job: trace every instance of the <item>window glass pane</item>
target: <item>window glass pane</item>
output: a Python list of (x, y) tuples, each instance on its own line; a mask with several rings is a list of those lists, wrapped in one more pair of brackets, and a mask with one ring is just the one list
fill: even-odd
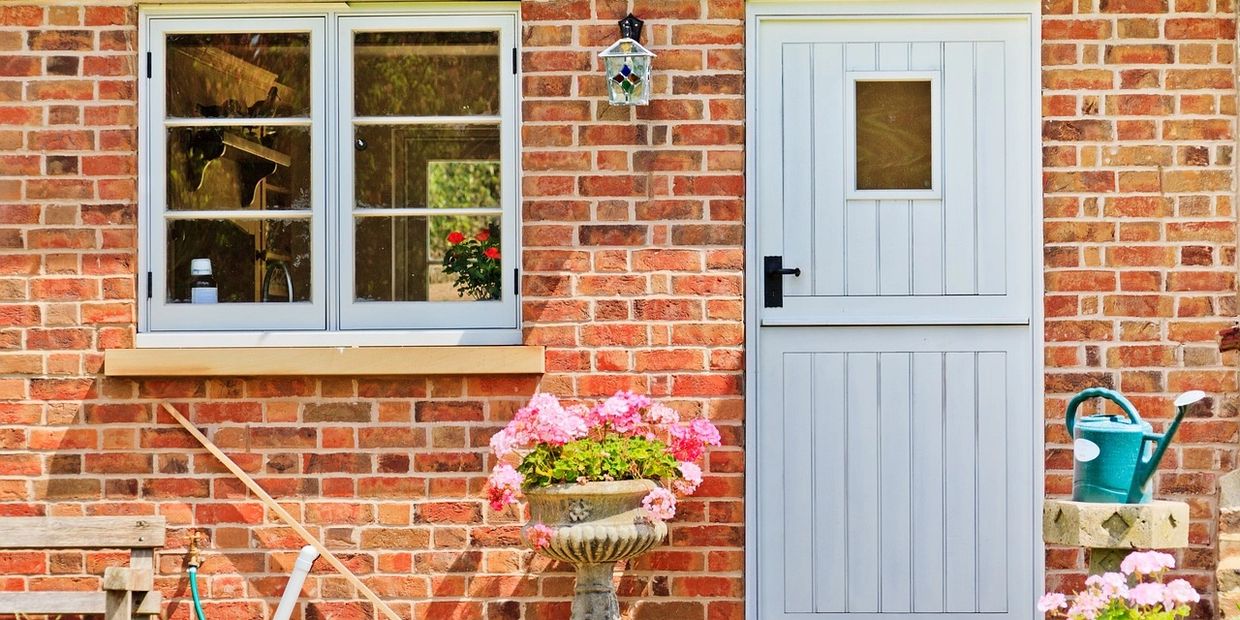
[(355, 116), (493, 115), (498, 113), (500, 56), (498, 32), (370, 32), (354, 34), (354, 70)]
[(218, 303), (263, 302), (309, 302), (311, 297), (311, 239), (309, 219), (248, 219), (244, 220), (173, 220), (168, 223), (167, 284), (167, 301), (171, 303), (187, 303), (193, 301), (196, 275), (194, 259), (209, 259)]
[(311, 146), (310, 128), (301, 126), (255, 127), (176, 127), (167, 130), (167, 206), (168, 210), (310, 209), (310, 150)]
[(355, 145), (355, 198), (357, 208), (498, 208), (500, 204), (500, 138), (498, 125), (427, 126), (364, 125), (357, 127)]
[(359, 301), (482, 301), (499, 299), (502, 284), (499, 216), (437, 216), (361, 217), (356, 219), (356, 237), (355, 298)]
[(856, 190), (912, 189), (917, 190), (932, 189), (932, 122), (931, 83), (927, 81), (856, 81)]
[(176, 34), (167, 36), (167, 82), (166, 103), (168, 117), (199, 118), (235, 118), (304, 117), (310, 115), (310, 33), (272, 33), (258, 34), (236, 33), (232, 34)]

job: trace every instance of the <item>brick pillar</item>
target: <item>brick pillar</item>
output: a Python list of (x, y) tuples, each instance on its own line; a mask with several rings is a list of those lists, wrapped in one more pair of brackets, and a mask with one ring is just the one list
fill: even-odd
[[(1180, 572), (1205, 592), (1213, 591), (1217, 476), (1235, 466), (1237, 427), (1234, 415), (1219, 404), (1218, 395), (1236, 391), (1236, 375), (1215, 349), (1215, 333), (1235, 316), (1235, 269), (1236, 235), (1233, 168), (1235, 136), (1235, 7), (1232, 0), (1044, 0), (1042, 25), (1046, 328), (1047, 491), (1054, 497), (1071, 494), (1071, 452), (1062, 420), (1066, 399), (1081, 388), (1098, 384), (1120, 389), (1158, 426), (1175, 412), (1170, 402), (1179, 391), (1200, 388), (1217, 396), (1201, 417), (1186, 420), (1157, 479), (1157, 496), (1189, 502), (1191, 510), (1190, 547), (1179, 554)], [(1084, 571), (1083, 556), (1073, 549), (1048, 549), (1048, 587), (1059, 588), (1078, 584)]]

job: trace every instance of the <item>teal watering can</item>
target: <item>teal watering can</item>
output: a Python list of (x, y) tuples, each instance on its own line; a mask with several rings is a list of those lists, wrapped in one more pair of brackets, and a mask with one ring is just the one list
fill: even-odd
[[(1191, 405), (1205, 398), (1205, 393), (1195, 390), (1181, 394), (1175, 401), (1177, 412), (1165, 434), (1154, 433), (1150, 424), (1142, 420), (1135, 408), (1121, 393), (1105, 388), (1089, 388), (1079, 393), (1070, 401), (1066, 413), (1067, 431), (1073, 439), (1074, 469), (1073, 500), (1081, 502), (1143, 504), (1151, 501), (1152, 476), (1178, 428), (1183, 417)], [(1076, 419), (1077, 408), (1082, 402), (1097, 397), (1108, 399), (1120, 407), (1124, 415), (1100, 414)]]

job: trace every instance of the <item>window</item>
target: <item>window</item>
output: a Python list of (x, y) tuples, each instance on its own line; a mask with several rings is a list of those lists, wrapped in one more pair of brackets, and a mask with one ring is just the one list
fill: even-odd
[(939, 159), (935, 149), (938, 142), (938, 87), (937, 72), (851, 72), (848, 93), (850, 164), (848, 168), (850, 196), (854, 198), (887, 199), (937, 198)]
[(518, 340), (517, 265), (515, 12), (497, 12), (489, 2), (486, 12), (353, 12), (232, 17), (162, 13), (146, 14), (144, 40), (150, 69), (142, 87), (142, 268), (148, 275), (139, 285), (145, 302), (138, 342), (185, 344), (188, 333), (204, 333), (212, 344), (289, 344), (506, 343)]

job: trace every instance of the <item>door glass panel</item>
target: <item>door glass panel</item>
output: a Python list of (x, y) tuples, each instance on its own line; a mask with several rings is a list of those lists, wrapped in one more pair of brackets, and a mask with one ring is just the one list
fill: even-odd
[(860, 81), (855, 82), (856, 134), (856, 190), (924, 190), (933, 188), (932, 163), (932, 103), (930, 81)]
[(357, 208), (500, 208), (500, 134), (498, 125), (363, 125), (356, 128), (355, 137), (355, 195)]
[(311, 140), (309, 126), (240, 126), (236, 127), (175, 127), (167, 130), (167, 209), (172, 210), (306, 210), (310, 209), (310, 158)]
[(484, 215), (436, 215), (399, 217), (378, 216), (357, 218), (355, 232), (356, 262), (355, 274), (356, 300), (361, 301), (487, 301), (499, 299), (502, 282), (499, 216)]
[(193, 298), (192, 291), (197, 273), (192, 271), (194, 259), (208, 259), (219, 303), (272, 302), (309, 302), (311, 298), (311, 242), (310, 219), (173, 219), (168, 226), (167, 277), (167, 302), (172, 303), (189, 303)]
[(354, 35), (354, 71), (355, 115), (360, 116), (412, 116), (495, 115), (499, 109), (499, 81), (500, 53), (498, 32), (361, 32)]
[(166, 100), (169, 117), (194, 118), (242, 118), (307, 117), (310, 113), (310, 33), (207, 34), (176, 34), (167, 36), (167, 77)]

